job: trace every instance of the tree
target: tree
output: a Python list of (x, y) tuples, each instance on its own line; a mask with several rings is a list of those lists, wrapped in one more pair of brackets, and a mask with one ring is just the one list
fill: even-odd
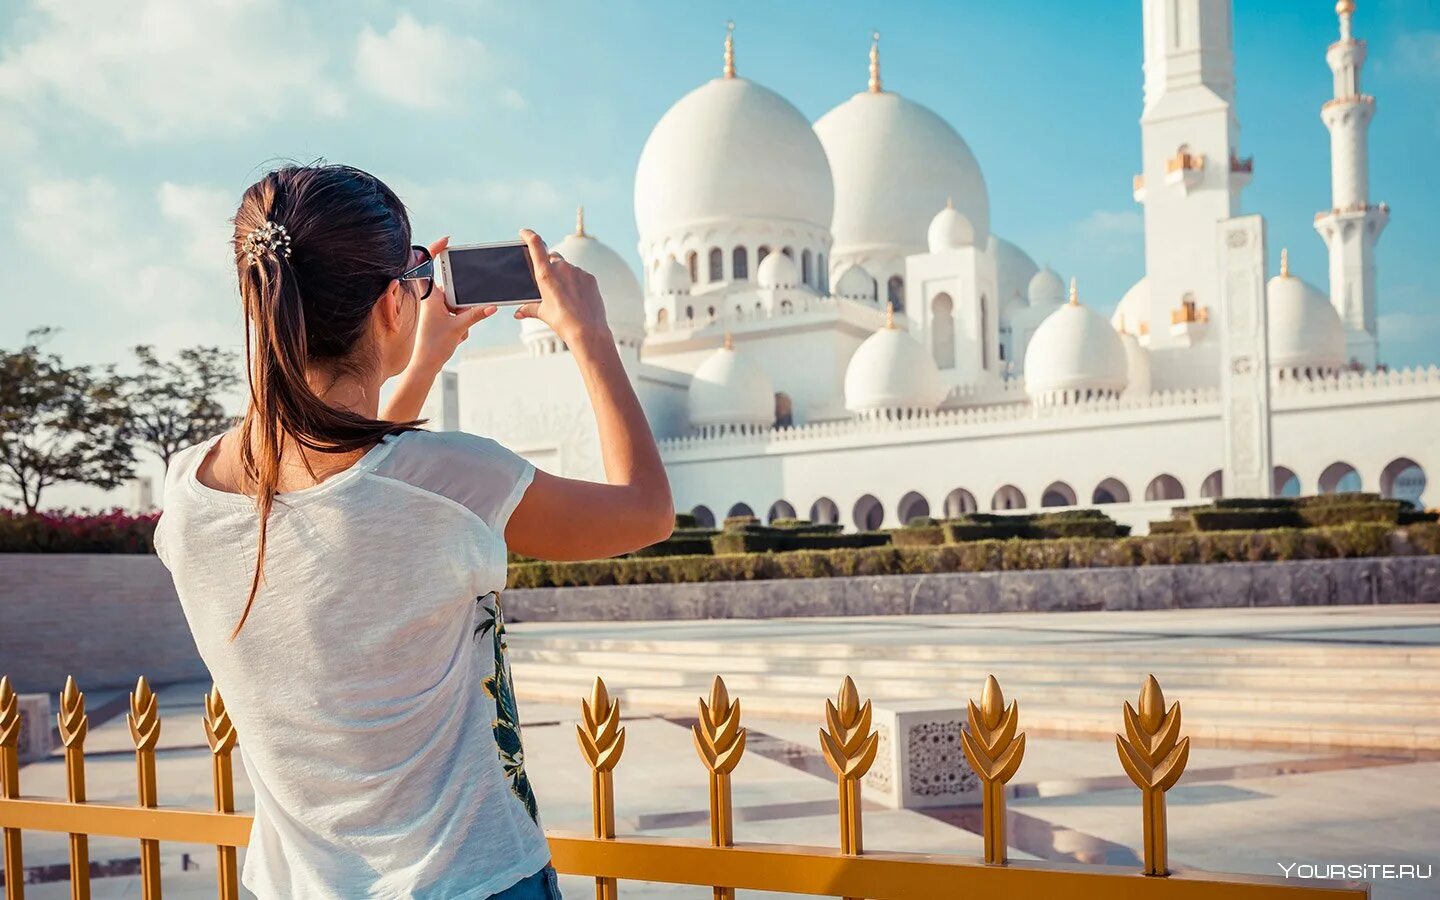
[(182, 350), (174, 361), (161, 361), (151, 346), (141, 345), (134, 348), (140, 371), (126, 379), (125, 394), (131, 417), (130, 427), (136, 441), (157, 455), (168, 469), (171, 459), (179, 450), (204, 440), (229, 428), (234, 420), (224, 409), (218, 396), (239, 385), (238, 358), (233, 352), (214, 347), (196, 347)]
[(67, 367), (57, 355), (44, 352), (41, 346), (52, 333), (49, 328), (29, 332), (26, 345), (15, 352), (0, 350), (0, 485), (10, 488), (28, 513), (37, 510), (44, 488), (63, 482), (84, 484), (107, 489), (117, 487), (133, 475), (133, 459), (120, 380), (111, 366), (96, 370), (86, 366)]

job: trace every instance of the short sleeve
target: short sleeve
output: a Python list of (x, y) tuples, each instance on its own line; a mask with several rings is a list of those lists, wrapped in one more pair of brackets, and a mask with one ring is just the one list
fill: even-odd
[(412, 486), (444, 497), (464, 507), (481, 519), (494, 532), (503, 538), (508, 520), (534, 478), (535, 468), (531, 463), (494, 440), (466, 433), (417, 431), (404, 434), (374, 468), (374, 474), (404, 482)]

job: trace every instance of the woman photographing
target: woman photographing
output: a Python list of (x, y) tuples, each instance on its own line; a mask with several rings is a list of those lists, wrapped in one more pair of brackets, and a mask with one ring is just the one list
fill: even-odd
[[(650, 429), (619, 359), (594, 277), (548, 253), (539, 235), (522, 231), (542, 298), (514, 312), (546, 322), (567, 345), (582, 374), (597, 420), (607, 483), (552, 477), (487, 437), (421, 430), (418, 415), (433, 381), (473, 325), (496, 312), (494, 305), (453, 313), (423, 263), (446, 246), (414, 247), (405, 206), (383, 182), (352, 167), (327, 165), (282, 168), (247, 189), (235, 217), (235, 259), (246, 324), (249, 403), (239, 426), (177, 456), (168, 473), (156, 550), (171, 572), (192, 633), (241, 737), (242, 759), (255, 793), (255, 821), (242, 882), (260, 897), (558, 898), (525, 764), (503, 639), (499, 594), (506, 584), (506, 548), (543, 560), (587, 559), (625, 552), (662, 540), (674, 524), (670, 492)], [(380, 387), (392, 377), (397, 384), (383, 406)]]

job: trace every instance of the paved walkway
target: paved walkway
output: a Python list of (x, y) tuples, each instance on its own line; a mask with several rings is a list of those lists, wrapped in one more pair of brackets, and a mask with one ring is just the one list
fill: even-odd
[[(1185, 778), (1169, 795), (1172, 864), (1278, 875), (1288, 863), (1434, 863), (1440, 855), (1440, 763), (1417, 751), (1260, 749), (1202, 745), (1193, 750)], [(971, 621), (874, 621), (857, 632), (825, 620), (617, 625), (516, 625), (511, 648), (521, 656), (545, 639), (686, 640), (731, 647), (765, 642), (825, 647), (860, 637), (876, 651), (850, 660), (903, 662), (944, 645), (955, 648), (1088, 646), (1112, 655), (1159, 640), (1177, 647), (1245, 650), (1290, 647), (1320, 656), (1342, 649), (1420, 651), (1440, 645), (1440, 609), (1384, 608), (970, 617)], [(1139, 797), (1118, 768), (1113, 741), (1031, 735), (1011, 806), (1012, 857), (1136, 865), (1141, 837)], [(735, 777), (736, 837), (740, 840), (835, 845), (834, 787), (815, 749), (816, 721), (752, 713), (751, 696), (736, 689), (744, 701), (751, 742)], [(621, 832), (694, 837), (706, 836), (707, 783), (684, 717), (693, 714), (694, 690), (686, 710), (647, 709), (628, 703), (626, 751), (615, 776)], [(575, 746), (579, 691), (563, 704), (522, 699), (527, 761), (547, 827), (586, 832), (590, 826), (588, 773)], [(210, 769), (201, 723), (203, 684), (187, 683), (159, 689), (163, 728), (158, 788), (164, 805), (210, 806)], [(873, 809), (865, 817), (867, 848), (982, 855), (977, 815), (973, 809), (952, 808), (920, 812)], [(88, 775), (92, 799), (128, 802), (134, 797), (134, 764), (123, 714), (92, 723)], [(203, 846), (163, 845), (166, 898), (214, 897), (214, 852)], [(135, 842), (92, 837), (92, 858), (121, 874), (94, 880), (95, 898), (140, 897), (137, 878), (124, 873), (138, 858)], [(26, 795), (64, 795), (63, 766), (57, 758), (23, 767), (21, 778)], [(26, 868), (63, 867), (67, 854), (65, 837), (25, 833)], [(1434, 881), (1377, 882), (1374, 895), (1381, 900), (1440, 896)], [(703, 898), (708, 890), (625, 883), (624, 897)], [(66, 882), (27, 885), (31, 900), (68, 897)], [(564, 878), (567, 897), (589, 897), (594, 891), (586, 879)], [(237, 765), (237, 803), (249, 809), (252, 795)], [(1123, 683), (1117, 677), (1114, 707), (1134, 693), (1135, 678)], [(1217, 657), (1210, 669), (1243, 668), (1230, 657)], [(98, 691), (87, 696), (92, 713), (107, 704)], [(1022, 700), (1022, 729), (1030, 710)]]

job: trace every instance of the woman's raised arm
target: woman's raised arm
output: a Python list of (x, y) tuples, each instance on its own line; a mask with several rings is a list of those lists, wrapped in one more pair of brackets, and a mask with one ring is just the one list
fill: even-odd
[(538, 472), (509, 520), (505, 537), (509, 547), (519, 553), (539, 559), (564, 560), (599, 558), (636, 550), (669, 536), (675, 516), (668, 482), (651, 430), (620, 359), (604, 313), (604, 306), (593, 276), (550, 254), (540, 237), (528, 229), (523, 233), (543, 300), (517, 308), (515, 318), (537, 318), (549, 325), (568, 347), (582, 375), (597, 422), (606, 484), (565, 478)]

